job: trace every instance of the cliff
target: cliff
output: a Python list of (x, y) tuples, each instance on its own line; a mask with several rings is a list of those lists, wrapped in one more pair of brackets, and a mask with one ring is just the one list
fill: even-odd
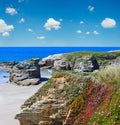
[[(93, 52), (91, 56), (90, 53), (75, 53), (69, 54), (64, 56), (67, 62), (72, 63), (73, 59), (77, 60), (79, 58), (78, 55), (84, 55), (84, 59), (89, 56), (90, 58), (89, 59), (94, 56), (94, 60), (96, 60), (99, 67), (102, 67), (101, 70), (97, 70), (96, 72), (76, 72), (72, 70), (61, 70), (54, 72), (53, 77), (41, 88), (21, 106), (21, 112), (14, 117), (20, 121), (20, 125), (119, 125), (120, 123), (120, 76), (119, 52), (115, 52), (113, 53), (104, 53), (104, 54), (99, 53), (94, 53)], [(100, 62), (102, 63), (100, 66)], [(79, 60), (82, 61), (84, 60)]]

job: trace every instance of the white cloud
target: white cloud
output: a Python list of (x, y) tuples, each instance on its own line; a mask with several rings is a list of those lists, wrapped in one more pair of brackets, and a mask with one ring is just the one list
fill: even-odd
[(89, 31), (85, 33), (88, 35), (91, 33)]
[(3, 31), (2, 36), (6, 37), (10, 36), (9, 32), (4, 32)]
[(64, 20), (61, 18), (58, 20), (62, 22)]
[(25, 0), (18, 0), (19, 3), (23, 2)]
[(45, 38), (45, 36), (38, 36), (37, 39), (42, 40), (46, 39)]
[(5, 12), (8, 14), (13, 15), (14, 15), (18, 13), (15, 8), (8, 7), (8, 9), (7, 7)]
[(76, 33), (81, 34), (83, 32), (81, 30), (77, 30)]
[(80, 24), (84, 24), (84, 21), (80, 21)]
[(30, 28), (29, 27), (28, 32), (32, 32), (34, 31)]
[(113, 19), (110, 18), (106, 18), (101, 22), (101, 26), (104, 28), (114, 28), (116, 25), (116, 21)]
[(89, 5), (88, 8), (89, 11), (93, 12), (94, 10), (94, 6)]
[(94, 29), (93, 34), (98, 35), (99, 33), (99, 32), (95, 30)]
[(55, 20), (56, 19), (50, 18), (49, 18), (45, 24), (45, 26), (44, 24), (45, 29), (50, 31), (52, 28), (56, 30), (60, 29), (61, 27), (60, 28), (61, 23), (60, 22)]
[(22, 17), (19, 21), (19, 23), (24, 23), (25, 21), (24, 17), (23, 19)]
[(0, 33), (2, 33), (2, 36), (9, 36), (9, 32), (13, 30), (14, 28), (14, 26), (12, 25), (7, 25), (5, 21), (2, 19), (0, 19)]

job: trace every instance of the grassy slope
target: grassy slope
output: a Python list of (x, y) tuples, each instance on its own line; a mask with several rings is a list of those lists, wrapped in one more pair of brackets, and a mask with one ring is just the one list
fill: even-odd
[[(89, 87), (85, 93), (84, 94), (84, 98), (82, 94), (78, 96), (74, 102), (73, 100), (72, 107), (73, 113), (76, 118), (75, 122), (72, 124), (77, 125), (119, 125), (120, 123), (120, 66), (116, 66), (118, 67), (110, 67), (107, 69), (102, 70), (94, 74), (95, 80), (93, 80), (93, 83), (90, 83)], [(77, 110), (77, 115), (76, 113)]]
[[(81, 93), (83, 94), (78, 95), (75, 100), (71, 104), (69, 109), (72, 110), (72, 116), (74, 116), (75, 121), (71, 124), (78, 125), (119, 125), (120, 123), (120, 80), (120, 66), (115, 66), (117, 67), (109, 67), (96, 73), (91, 73), (93, 79), (92, 79), (91, 83), (88, 83), (88, 88), (84, 89), (86, 90)], [(67, 55), (65, 55), (68, 62), (74, 60), (74, 58), (81, 58), (84, 56), (86, 56), (91, 55), (96, 57), (99, 62), (102, 62), (102, 66), (103, 65), (115, 60), (107, 60), (99, 57), (102, 56), (103, 56), (107, 54), (116, 54), (118, 57), (119, 59), (120, 53), (120, 52), (105, 53), (87, 52), (83, 52), (81, 53), (77, 52), (75, 53), (71, 53)], [(70, 122), (69, 120), (68, 123)]]
[[(69, 107), (68, 112), (71, 110), (72, 118), (67, 121), (70, 125), (120, 125), (120, 74), (120, 66), (116, 66), (118, 67), (110, 67), (107, 69), (102, 70), (95, 73), (86, 74), (76, 73), (72, 71), (59, 71), (54, 73), (53, 78), (48, 81), (37, 93), (25, 102), (24, 106), (29, 106), (29, 107), (35, 102), (38, 100), (41, 100), (41, 97), (46, 95), (49, 94), (48, 91), (51, 87), (56, 89), (55, 93), (55, 97), (58, 98), (62, 98), (66, 100), (70, 100), (71, 103)], [(86, 52), (75, 52), (77, 53), (72, 53), (65, 55), (66, 59), (69, 61), (75, 60), (73, 59), (76, 58), (84, 56), (93, 55), (99, 60), (104, 61), (104, 59), (100, 58), (101, 55), (105, 55), (106, 53)], [(58, 78), (62, 77), (65, 77), (66, 81), (67, 84), (64, 86), (63, 90), (60, 90), (56, 87), (59, 85), (55, 84), (54, 78)], [(120, 52), (113, 52), (109, 54), (115, 54), (120, 57)]]

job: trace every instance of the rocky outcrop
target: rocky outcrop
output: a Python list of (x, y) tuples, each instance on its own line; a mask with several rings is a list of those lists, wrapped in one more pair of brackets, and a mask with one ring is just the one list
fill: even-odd
[(74, 60), (68, 61), (65, 59), (67, 58), (62, 55), (52, 55), (54, 56), (50, 56), (46, 58), (45, 58), (41, 61), (40, 62), (40, 66), (46, 68), (53, 68), (55, 70), (73, 70), (79, 72), (91, 72), (95, 70), (99, 69), (99, 65), (96, 58), (94, 56), (90, 56), (78, 58), (76, 57), (72, 59)]
[(0, 71), (10, 72), (13, 67), (13, 66), (17, 64), (17, 62), (0, 62)]
[(53, 68), (56, 70), (66, 70), (66, 62), (64, 58), (60, 60), (56, 60), (55, 59)]
[(54, 54), (56, 55), (49, 56), (45, 58), (42, 59), (39, 63), (40, 67), (47, 69), (49, 69), (54, 67), (54, 62), (57, 61), (61, 60), (63, 57), (63, 55), (61, 54)]
[[(88, 123), (91, 125), (104, 124), (106, 125), (115, 123), (116, 125), (119, 124), (119, 112), (118, 108), (120, 104), (119, 98), (120, 92), (119, 88), (120, 88), (119, 82), (120, 80), (119, 73), (120, 75), (120, 56), (116, 57), (116, 56), (110, 53), (105, 54), (97, 53), (93, 53), (91, 54), (87, 52), (82, 55), (79, 53), (72, 53), (68, 58), (64, 56), (60, 56), (60, 58), (56, 58), (52, 59), (51, 57), (41, 61), (41, 66), (50, 66), (56, 70), (60, 70), (62, 71), (57, 71), (53, 73), (53, 77), (41, 88), (40, 88), (36, 94), (27, 100), (21, 108), (21, 112), (14, 117), (19, 120), (21, 125), (85, 125)], [(100, 68), (100, 71), (92, 73), (76, 73), (79, 72), (92, 72)], [(67, 70), (73, 70), (78, 72), (69, 71)], [(107, 69), (107, 66), (113, 67)], [(101, 69), (102, 65), (105, 69)], [(111, 101), (112, 98), (116, 98), (114, 99)], [(112, 66), (115, 65), (115, 67)], [(111, 118), (108, 117), (111, 116)]]
[(40, 83), (40, 67), (38, 63), (39, 63), (39, 59), (37, 58), (32, 58), (34, 59), (27, 60), (19, 63), (13, 67), (10, 73), (10, 82), (13, 83), (17, 84), (18, 85), (26, 86), (31, 85), (35, 85)]
[[(37, 93), (25, 102), (23, 106), (22, 105), (21, 113), (17, 114), (15, 118), (19, 120), (20, 121), (20, 125), (88, 125), (86, 124), (93, 125), (119, 125), (120, 119), (119, 120), (120, 104), (120, 86), (119, 82), (120, 65), (119, 66), (113, 67), (112, 66), (110, 70), (105, 69), (102, 71), (95, 72), (99, 74), (97, 74), (92, 76), (80, 75), (82, 73), (75, 73), (66, 71), (58, 72), (54, 74), (52, 79), (48, 82), (40, 89), (39, 89)], [(96, 79), (101, 76), (100, 75), (102, 76), (100, 81), (98, 82)], [(109, 72), (112, 70), (114, 72)], [(111, 76), (116, 76), (112, 78)], [(105, 79), (105, 83), (103, 82)], [(91, 78), (94, 77), (95, 79)]]
[(46, 67), (44, 68), (48, 69), (52, 68), (54, 64), (54, 60), (50, 59), (46, 59), (48, 60), (43, 60), (39, 63), (40, 65), (40, 67)]
[(116, 59), (118, 57), (117, 54), (114, 54), (109, 53), (99, 56), (100, 58), (107, 59)]
[[(40, 89), (39, 89), (37, 93), (25, 102), (23, 106), (21, 107), (22, 109), (20, 114), (17, 114), (15, 118), (19, 120), (20, 121), (20, 125), (62, 125), (64, 120), (65, 120), (67, 111), (70, 104), (72, 100), (72, 97), (76, 96), (74, 95), (80, 93), (85, 85), (83, 83), (81, 78), (75, 77), (71, 75), (68, 73), (63, 75), (58, 73), (59, 74), (54, 74), (53, 78)], [(78, 84), (76, 80), (80, 81)], [(64, 76), (65, 75), (67, 76)]]
[(99, 69), (99, 65), (95, 57), (91, 56), (92, 57), (88, 57), (80, 58), (76, 59), (75, 64), (73, 70), (79, 72), (93, 72), (94, 70), (98, 70)]

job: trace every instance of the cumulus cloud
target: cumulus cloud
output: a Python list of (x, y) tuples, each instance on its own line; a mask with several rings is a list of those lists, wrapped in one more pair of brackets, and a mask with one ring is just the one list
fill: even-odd
[(113, 19), (110, 18), (106, 18), (101, 22), (101, 26), (104, 28), (114, 28), (116, 25), (116, 21)]
[(28, 32), (32, 32), (34, 31), (30, 28), (29, 27)]
[(64, 20), (61, 18), (58, 20), (62, 22)]
[(7, 37), (10, 35), (9, 32), (4, 32), (3, 31), (2, 36)]
[(76, 33), (81, 34), (83, 32), (81, 30), (77, 30)]
[(95, 30), (94, 29), (93, 34), (98, 35), (99, 33), (99, 32)]
[(88, 8), (89, 11), (93, 12), (94, 10), (94, 6), (89, 5)]
[(8, 7), (8, 9), (7, 7), (5, 12), (8, 14), (13, 15), (14, 15), (18, 13), (15, 8)]
[(3, 36), (9, 36), (10, 34), (8, 33), (14, 29), (14, 26), (12, 25), (7, 25), (5, 21), (2, 19), (0, 19), (0, 32), (2, 35)]
[(85, 33), (88, 35), (91, 33), (89, 31)]
[(51, 18), (50, 17), (44, 25), (45, 29), (49, 31), (53, 28), (53, 29), (57, 30), (61, 28), (61, 23), (60, 22), (55, 20), (56, 19)]
[(42, 40), (46, 39), (45, 38), (45, 36), (38, 36), (37, 39)]
[(19, 23), (24, 23), (25, 21), (24, 17), (23, 19), (22, 17), (19, 21)]
[(84, 21), (80, 21), (80, 24), (84, 24)]

